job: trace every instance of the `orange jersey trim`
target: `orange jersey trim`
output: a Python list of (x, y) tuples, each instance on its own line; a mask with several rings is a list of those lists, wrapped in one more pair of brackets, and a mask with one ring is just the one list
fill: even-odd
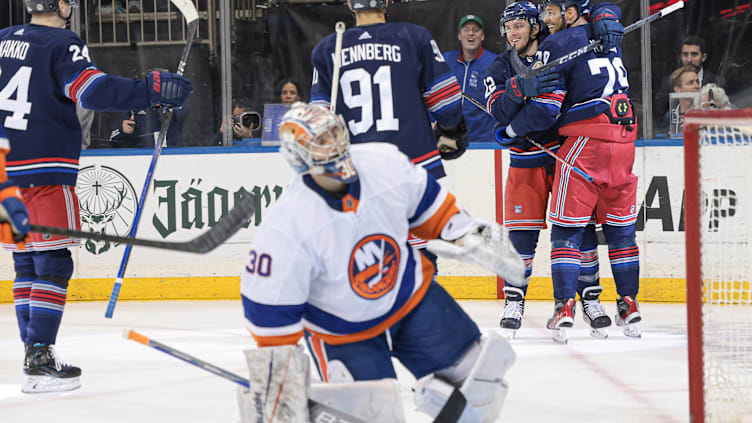
[(254, 339), (257, 343), (259, 347), (279, 346), (288, 345), (293, 345), (297, 344), (298, 340), (304, 335), (302, 330), (291, 334), (274, 336), (263, 336), (255, 334), (249, 329), (249, 331)]
[(9, 152), (10, 151), (4, 148), (0, 148), (0, 183), (6, 182), (7, 178), (7, 174), (5, 169), (6, 165), (6, 156)]
[(434, 239), (438, 238), (442, 230), (452, 216), (460, 212), (455, 203), (455, 198), (452, 193), (447, 193), (447, 196), (442, 204), (434, 215), (420, 225), (410, 230), (413, 235), (425, 239)]
[(327, 344), (334, 345), (339, 345), (357, 342), (372, 338), (382, 333), (395, 324), (418, 305), (423, 298), (429, 287), (432, 281), (434, 272), (434, 266), (426, 257), (420, 254), (423, 274), (423, 284), (413, 296), (395, 313), (379, 324), (367, 330), (352, 334), (342, 335), (335, 335), (316, 332), (308, 328), (305, 329), (317, 337), (324, 340)]

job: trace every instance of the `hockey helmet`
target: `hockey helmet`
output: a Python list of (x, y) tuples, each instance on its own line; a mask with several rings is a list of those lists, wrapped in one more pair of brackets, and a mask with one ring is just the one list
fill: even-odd
[[(58, 10), (59, 0), (24, 0), (26, 8), (28, 14), (39, 13), (54, 12)], [(73, 7), (77, 7), (77, 0), (63, 0), (68, 3)]]
[(571, 7), (575, 7), (579, 15), (585, 16), (590, 14), (590, 0), (544, 0), (540, 7), (543, 8), (548, 4), (554, 4), (560, 6), (561, 12), (563, 16), (567, 8)]
[(385, 9), (387, 6), (387, 0), (348, 0), (348, 4), (353, 11), (356, 11), (372, 9)]
[(348, 129), (343, 118), (318, 105), (296, 102), (291, 107), (285, 114), (280, 122), (279, 131), (281, 142), (280, 151), (291, 167), (299, 174), (325, 175), (349, 184), (357, 179), (357, 174), (351, 162), (349, 150), (350, 141)]
[(500, 20), (500, 30), (502, 38), (505, 38), (506, 34), (505, 23), (508, 22), (520, 19), (524, 19), (528, 21), (531, 28), (531, 32), (537, 27), (539, 27), (539, 12), (537, 6), (529, 1), (522, 1), (513, 3), (507, 6), (502, 13)]

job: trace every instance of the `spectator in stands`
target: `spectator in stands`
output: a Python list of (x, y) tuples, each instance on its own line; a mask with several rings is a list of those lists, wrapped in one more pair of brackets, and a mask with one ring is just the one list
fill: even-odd
[(301, 87), (299, 83), (295, 80), (291, 78), (285, 78), (279, 83), (278, 87), (278, 91), (280, 95), (280, 102), (283, 104), (291, 104), (297, 101), (302, 101), (301, 96)]
[(700, 86), (710, 83), (714, 83), (718, 86), (722, 87), (726, 87), (726, 81), (724, 77), (715, 74), (706, 69), (705, 65), (708, 55), (705, 41), (700, 37), (693, 35), (688, 35), (683, 39), (681, 48), (680, 59), (682, 65), (692, 64), (698, 68), (698, 77)]
[[(670, 78), (671, 87), (674, 93), (681, 93), (696, 92), (700, 91), (700, 85), (698, 75), (698, 68), (691, 64), (687, 64), (678, 68), (671, 73)], [(680, 132), (683, 125), (683, 116), (692, 108), (697, 107), (693, 100), (688, 98), (682, 98), (677, 106), (667, 112), (664, 119), (664, 127), (670, 130), (674, 133)]]
[[(111, 146), (117, 148), (154, 148), (161, 128), (161, 114), (159, 110), (151, 109), (146, 110), (134, 111), (125, 112), (121, 117), (119, 126), (113, 130), (110, 136)], [(180, 137), (186, 113), (184, 109), (174, 109), (171, 122), (166, 135), (166, 146), (173, 147), (180, 145)]]
[[(485, 103), (485, 87), (484, 82), (487, 68), (495, 58), (496, 54), (486, 50), (481, 46), (485, 38), (483, 21), (476, 15), (471, 14), (462, 17), (459, 23), (457, 37), (461, 47), (457, 50), (446, 52), (444, 58), (455, 75), (461, 87), (463, 93), (483, 104)], [(495, 123), (493, 118), (463, 97), (463, 112), (468, 130), (468, 141), (490, 141)]]
[[(701, 37), (694, 35), (686, 35), (682, 41), (678, 58), (680, 65), (692, 65), (698, 68), (697, 74), (699, 83), (701, 87), (709, 83), (714, 83), (720, 87), (726, 87), (726, 79), (709, 71), (705, 66), (708, 58), (708, 54), (706, 42)], [(659, 116), (668, 108), (668, 93), (672, 92), (673, 86), (671, 82), (671, 75), (665, 77), (657, 94), (652, 108), (658, 112), (655, 116)]]
[(222, 135), (226, 127), (231, 126), (233, 131), (233, 140), (237, 141), (248, 138), (255, 138), (259, 136), (260, 124), (260, 115), (252, 111), (244, 101), (239, 100), (235, 100), (233, 104), (232, 117), (221, 125), (218, 140), (222, 145)]
[(732, 109), (733, 107), (724, 89), (713, 83), (709, 83), (701, 87), (701, 109)]

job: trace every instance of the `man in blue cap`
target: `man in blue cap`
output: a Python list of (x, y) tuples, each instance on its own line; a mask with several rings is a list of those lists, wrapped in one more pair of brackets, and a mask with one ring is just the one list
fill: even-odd
[[(463, 93), (473, 98), (481, 103), (485, 102), (484, 80), (487, 68), (497, 55), (481, 47), (485, 38), (483, 21), (476, 15), (470, 14), (461, 18), (458, 28), (458, 38), (461, 47), (457, 50), (451, 51), (444, 54), (447, 63), (459, 82)], [(493, 118), (463, 98), (463, 111), (468, 129), (468, 137), (471, 142), (483, 142), (492, 140), (492, 133), (495, 123)]]

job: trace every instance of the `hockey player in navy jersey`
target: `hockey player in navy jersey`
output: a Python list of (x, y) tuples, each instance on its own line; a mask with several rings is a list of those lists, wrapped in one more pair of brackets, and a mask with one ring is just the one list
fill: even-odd
[[(343, 35), (339, 89), (335, 111), (346, 120), (354, 144), (365, 142), (385, 142), (394, 144), (415, 163), (425, 168), (435, 177), (439, 178), (445, 175), (441, 159), (454, 159), (463, 154), (467, 145), (467, 131), (462, 112), (460, 87), (432, 36), (425, 28), (409, 23), (386, 23), (385, 10), (389, 0), (348, 0), (348, 5), (355, 14), (356, 27), (347, 29)], [(311, 103), (328, 106), (330, 101), (335, 43), (335, 34), (329, 34), (312, 51), (313, 73)], [(437, 148), (437, 138), (432, 131), (429, 114), (435, 118), (439, 135), (448, 142)]]
[[(504, 226), (509, 229), (511, 241), (526, 262), (526, 283), (518, 287), (509, 281), (504, 282), (505, 308), (500, 317), (500, 326), (512, 336), (521, 326), (527, 289), (540, 230), (546, 229), (546, 211), (555, 169), (555, 160), (528, 140), (528, 136), (556, 153), (564, 139), (557, 134), (556, 126), (524, 136), (503, 140), (503, 144), (510, 146), (510, 168), (505, 182), (504, 215)], [(512, 47), (500, 56), (489, 66), (485, 83), (487, 107), (501, 126), (505, 126), (522, 108), (524, 100), (513, 95), (514, 89), (507, 89), (515, 74), (510, 62), (512, 54), (518, 54), (528, 66), (542, 58), (537, 46), (552, 32), (556, 32), (556, 28), (547, 28), (542, 25), (537, 6), (530, 2), (515, 2), (504, 8), (500, 21), (501, 34)], [(606, 328), (612, 323), (598, 299), (602, 289), (600, 285), (595, 225), (591, 223), (586, 226), (580, 248), (581, 264), (577, 287), (582, 302), (583, 318), (591, 327), (591, 335), (599, 337), (607, 336)], [(565, 96), (563, 91), (555, 89), (558, 78), (545, 75), (539, 79), (541, 93), (526, 100), (542, 104), (561, 102)]]
[[(0, 116), (12, 147), (7, 159), (7, 174), (20, 188), (32, 223), (79, 229), (79, 205), (74, 189), (76, 182), (81, 145), (81, 130), (76, 113), (76, 103), (87, 109), (102, 111), (139, 110), (156, 106), (181, 106), (192, 90), (190, 82), (180, 76), (166, 72), (151, 72), (142, 80), (128, 79), (103, 73), (91, 62), (86, 44), (74, 33), (65, 28), (77, 3), (73, 0), (25, 0), (27, 12), (31, 14), (30, 24), (0, 29), (0, 91), (9, 94), (0, 104)], [(15, 305), (21, 339), (26, 348), (22, 392), (44, 392), (77, 389), (80, 385), (81, 369), (60, 360), (53, 349), (66, 300), (68, 283), (73, 271), (73, 262), (68, 248), (78, 246), (78, 239), (34, 233), (22, 252), (13, 244), (4, 244), (13, 254), (16, 275), (13, 286)]]
[(295, 103), (280, 122), (281, 152), (297, 174), (258, 229), (241, 277), (241, 292), (247, 326), (260, 347), (295, 345), (304, 335), (323, 382), (348, 382), (397, 378), (391, 359), (396, 357), (419, 381), (415, 392), (417, 408), (435, 417), (455, 386), (468, 398), (464, 421), (493, 421), (501, 408), (507, 388), (502, 378), (514, 359), (510, 346), (496, 334), (482, 338), (477, 326), (436, 281), (434, 265), (406, 242), (410, 231), (429, 241), (429, 248), (441, 256), (475, 262), (498, 274), (517, 281), (524, 277), (524, 264), (499, 225), (475, 219), (457, 209), (453, 195), (442, 188), (431, 174), (414, 164), (394, 146), (365, 143), (350, 146), (345, 120), (318, 105)]
[[(632, 172), (634, 157), (634, 142), (637, 132), (632, 104), (627, 94), (628, 82), (619, 47), (620, 35), (599, 37), (605, 41), (603, 49), (559, 66), (555, 70), (562, 75), (560, 90), (566, 94), (562, 101), (528, 102), (505, 127), (497, 131), (497, 139), (507, 139), (528, 135), (543, 128), (558, 127), (558, 133), (566, 138), (557, 155), (595, 178), (592, 184), (573, 172), (571, 167), (557, 163), (549, 214), (552, 225), (552, 273), (556, 300), (555, 311), (547, 326), (554, 331), (556, 340), (566, 339), (565, 329), (573, 325), (574, 301), (582, 259), (580, 251), (584, 230), (593, 215), (602, 226), (609, 248), (609, 255), (618, 293), (616, 322), (628, 336), (639, 336), (638, 323), (641, 319), (636, 298), (639, 286), (639, 254), (635, 239), (636, 201), (636, 177)], [(544, 3), (544, 21), (554, 32), (539, 47), (543, 64), (586, 45), (598, 34), (615, 27), (621, 15), (619, 8), (603, 2), (592, 10), (592, 27), (588, 24), (589, 0), (552, 0)]]

